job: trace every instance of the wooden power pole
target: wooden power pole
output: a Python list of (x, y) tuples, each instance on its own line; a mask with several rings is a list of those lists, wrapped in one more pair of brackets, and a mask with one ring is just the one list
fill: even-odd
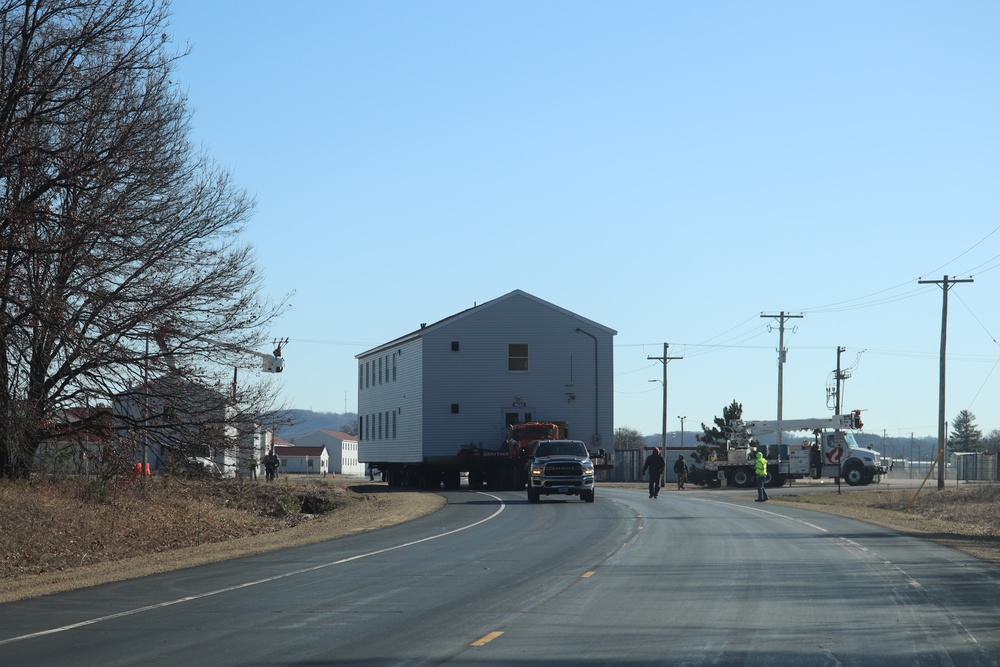
[[(804, 318), (803, 314), (795, 315), (791, 315), (781, 311), (779, 315), (760, 314), (762, 318), (773, 318), (778, 319), (779, 323), (778, 387), (777, 410), (777, 421), (782, 421), (783, 389), (783, 366), (786, 360), (787, 350), (784, 345), (785, 320), (795, 318)], [(782, 435), (781, 428), (778, 428), (776, 435), (778, 445), (782, 445)]]
[(938, 490), (943, 490), (945, 486), (945, 471), (946, 463), (945, 459), (946, 425), (945, 401), (946, 389), (946, 351), (947, 331), (948, 291), (955, 283), (972, 283), (973, 279), (951, 279), (945, 274), (942, 280), (919, 280), (918, 284), (938, 284), (942, 285), (943, 299), (940, 346), (939, 377), (938, 451)]

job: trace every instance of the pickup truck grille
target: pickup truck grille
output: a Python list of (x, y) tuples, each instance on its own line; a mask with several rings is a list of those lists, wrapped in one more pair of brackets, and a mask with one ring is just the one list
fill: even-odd
[(558, 462), (545, 465), (545, 473), (546, 477), (578, 477), (582, 475), (582, 467), (579, 463), (573, 462)]

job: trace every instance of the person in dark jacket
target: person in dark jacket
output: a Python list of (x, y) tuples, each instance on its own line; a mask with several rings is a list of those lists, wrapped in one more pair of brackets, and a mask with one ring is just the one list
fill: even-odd
[(684, 455), (679, 455), (678, 459), (675, 463), (673, 469), (676, 476), (678, 490), (683, 490), (685, 485), (688, 473), (688, 466), (684, 459)]
[(265, 469), (266, 481), (273, 481), (277, 478), (277, 473), (280, 463), (279, 459), (274, 452), (273, 447), (268, 454), (263, 458), (263, 462)]
[(648, 472), (649, 478), (649, 498), (657, 498), (660, 487), (660, 478), (663, 472), (665, 465), (663, 457), (661, 456), (659, 448), (654, 448), (653, 452), (648, 456), (644, 463), (642, 470), (644, 474)]

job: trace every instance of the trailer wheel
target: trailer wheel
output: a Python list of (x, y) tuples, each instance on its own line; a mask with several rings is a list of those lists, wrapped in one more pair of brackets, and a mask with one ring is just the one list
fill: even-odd
[(483, 488), (484, 482), (482, 470), (475, 469), (470, 471), (468, 479), (469, 483), (469, 488), (473, 490), (478, 490)]
[(456, 490), (460, 488), (461, 484), (461, 476), (460, 471), (457, 469), (449, 469), (445, 471), (443, 475), (444, 481), (444, 488), (447, 490)]
[(857, 486), (865, 484), (866, 477), (867, 477), (863, 466), (859, 463), (854, 462), (847, 466), (844, 473), (844, 478), (848, 485), (853, 486)]
[(747, 469), (737, 469), (729, 473), (729, 483), (738, 488), (748, 488), (752, 486), (754, 482), (753, 477)]

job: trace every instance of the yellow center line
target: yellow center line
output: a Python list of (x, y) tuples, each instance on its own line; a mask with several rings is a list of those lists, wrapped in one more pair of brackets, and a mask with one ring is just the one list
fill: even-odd
[(495, 631), (488, 634), (476, 641), (471, 644), (473, 646), (482, 646), (502, 635), (504, 633), (501, 631)]

